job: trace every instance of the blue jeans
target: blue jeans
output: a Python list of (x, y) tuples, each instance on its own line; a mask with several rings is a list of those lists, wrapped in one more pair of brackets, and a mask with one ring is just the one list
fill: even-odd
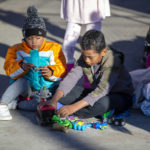
[(11, 103), (12, 101), (16, 99), (19, 95), (26, 96), (28, 96), (30, 88), (30, 87), (27, 80), (23, 78), (19, 78), (10, 85), (9, 86), (5, 91), (2, 96), (1, 101), (2, 102), (6, 103), (7, 104)]
[[(19, 101), (18, 105), (16, 106), (20, 109), (30, 111), (35, 111), (37, 110), (37, 106), (39, 101), (39, 96), (34, 96), (33, 95), (32, 91), (29, 84), (27, 79), (23, 78), (19, 78), (10, 85), (9, 86), (6, 90), (2, 96), (1, 101), (2, 102), (6, 103), (7, 105), (13, 101), (17, 99), (16, 98), (20, 95), (25, 96), (23, 97), (28, 97), (32, 96), (34, 97), (32, 98), (34, 99), (29, 100)], [(58, 86), (57, 84), (56, 87), (55, 85), (51, 91), (52, 95), (54, 94)]]

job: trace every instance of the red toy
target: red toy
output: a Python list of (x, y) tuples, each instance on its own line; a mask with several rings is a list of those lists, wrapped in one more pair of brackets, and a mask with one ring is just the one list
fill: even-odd
[(55, 114), (55, 110), (57, 110), (55, 108), (49, 105), (44, 105), (46, 106), (41, 106), (43, 107), (39, 106), (38, 105), (37, 110), (36, 119), (40, 125), (48, 125), (52, 124), (52, 120), (51, 120), (54, 114)]

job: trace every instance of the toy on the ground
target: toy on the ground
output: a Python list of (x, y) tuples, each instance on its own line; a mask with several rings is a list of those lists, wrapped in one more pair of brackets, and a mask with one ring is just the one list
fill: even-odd
[(107, 122), (103, 122), (105, 123), (99, 121), (95, 121), (97, 122), (92, 123), (92, 127), (96, 129), (104, 130), (107, 126)]
[(103, 121), (109, 123), (107, 124), (112, 124), (118, 126), (124, 126), (126, 123), (125, 118), (129, 116), (129, 111), (128, 110), (123, 112), (123, 113), (115, 115), (114, 112), (114, 110), (112, 110), (108, 112), (103, 115)]
[(49, 105), (45, 105), (41, 107), (42, 106), (39, 106), (37, 108), (36, 119), (40, 125), (48, 125), (52, 124), (52, 120), (51, 120), (54, 114), (55, 114), (55, 110), (57, 110), (55, 108)]
[(114, 113), (114, 110), (111, 110), (103, 114), (102, 119), (103, 122), (108, 122), (108, 119), (111, 119)]
[(79, 118), (74, 116), (68, 116), (65, 118), (72, 122), (77, 121), (75, 120), (79, 120)]
[(92, 124), (86, 121), (81, 120), (77, 117), (72, 116), (69, 116), (65, 118), (68, 119), (70, 122), (71, 120), (72, 126), (72, 128), (75, 130), (85, 131), (87, 127), (92, 127)]
[[(56, 110), (53, 106), (47, 105), (42, 106), (38, 105), (37, 108), (36, 119), (40, 125), (47, 125), (51, 124), (51, 119), (53, 115), (54, 115)], [(43, 86), (40, 90), (39, 96), (38, 103), (45, 102), (46, 102), (46, 98), (51, 97), (51, 94), (46, 86)]]
[(98, 121), (90, 123), (85, 120), (83, 121), (84, 120), (79, 120), (79, 118), (78, 117), (70, 116), (61, 119), (59, 116), (55, 115), (54, 115), (51, 120), (53, 121), (53, 125), (52, 128), (53, 130), (57, 130), (62, 131), (66, 133), (68, 132), (69, 128), (71, 128), (75, 130), (81, 131), (85, 131), (88, 127), (91, 127), (97, 129), (103, 130), (107, 127), (107, 123), (105, 121), (105, 123)]
[(69, 116), (65, 118), (60, 118), (56, 115), (55, 114), (52, 118), (52, 121), (55, 123), (52, 125), (52, 129), (55, 130), (63, 131), (63, 132), (67, 133), (70, 127), (71, 128), (75, 130), (84, 131), (85, 131), (87, 127), (92, 127), (92, 123), (87, 123), (83, 121), (79, 120), (79, 119), (78, 117), (70, 116)]
[(85, 131), (87, 127), (92, 127), (92, 124), (90, 123), (85, 123), (84, 121), (78, 120), (73, 122), (72, 121), (73, 129), (76, 130)]
[(111, 124), (113, 124), (117, 126), (123, 126), (127, 123), (126, 122), (124, 117), (119, 115), (120, 116), (113, 117), (110, 119), (108, 119), (108, 123)]
[(72, 124), (68, 119), (64, 118), (60, 118), (59, 116), (55, 115), (54, 114), (51, 120), (53, 121), (52, 129), (54, 130), (61, 131), (62, 131), (66, 133), (68, 133), (70, 127), (71, 129), (73, 127)]
[(124, 111), (123, 113), (116, 115), (112, 118), (112, 123), (118, 126), (123, 126), (127, 123), (126, 122), (125, 118), (129, 116), (129, 111)]

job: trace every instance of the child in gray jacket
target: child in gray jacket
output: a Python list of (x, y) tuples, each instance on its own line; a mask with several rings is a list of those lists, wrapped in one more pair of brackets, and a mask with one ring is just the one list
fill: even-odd
[[(128, 109), (132, 104), (132, 100), (133, 88), (130, 76), (124, 65), (124, 55), (120, 52), (106, 48), (104, 36), (101, 31), (94, 30), (90, 30), (85, 33), (81, 40), (80, 44), (82, 53), (81, 56), (72, 70), (68, 74), (60, 84), (55, 94), (52, 99), (46, 102), (46, 105), (51, 105), (56, 108), (58, 101), (65, 105), (60, 108), (56, 113), (62, 117), (65, 117), (70, 115), (75, 114), (81, 117), (86, 118), (93, 117), (98, 115), (102, 115), (106, 112), (113, 109), (115, 110), (115, 113), (120, 113)], [(81, 95), (77, 98), (68, 100), (67, 95), (68, 97), (70, 92), (79, 80), (83, 75), (86, 75), (90, 83), (91, 88), (81, 90)], [(39, 104), (44, 106), (45, 104)]]

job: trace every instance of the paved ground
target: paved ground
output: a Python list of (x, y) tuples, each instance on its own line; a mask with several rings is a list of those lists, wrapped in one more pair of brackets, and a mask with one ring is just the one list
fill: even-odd
[[(116, 127), (110, 126), (104, 131), (97, 130), (89, 128), (84, 132), (76, 131), (72, 130), (67, 134), (51, 131), (49, 127), (42, 127), (37, 125), (32, 112), (16, 111), (11, 111), (13, 117), (13, 121), (1, 121), (0, 126), (0, 150), (26, 150), (30, 149), (35, 150), (43, 149), (44, 150), (73, 149), (78, 150), (82, 149), (91, 150), (121, 150), (141, 150), (139, 149), (147, 150), (150, 148), (150, 118), (143, 115), (140, 110), (132, 110), (131, 116), (127, 120), (127, 125), (124, 127)], [(126, 56), (125, 62), (129, 71), (140, 68), (140, 61), (143, 51), (144, 38), (149, 27), (150, 15), (149, 0), (111, 0), (111, 6), (112, 16), (103, 21), (102, 31), (104, 32), (106, 38), (107, 44), (111, 45), (123, 51)], [(15, 43), (18, 43), (22, 37), (21, 30), (24, 19), (24, 15), (28, 6), (34, 4), (39, 10), (41, 16), (44, 17), (46, 22), (48, 33), (47, 39), (56, 41), (62, 44), (66, 23), (61, 19), (59, 14), (60, 8), (60, 0), (35, 0), (33, 1), (29, 0), (23, 1), (25, 0), (0, 0), (0, 71), (0, 97), (8, 85), (9, 78), (5, 76), (5, 73), (3, 69), (4, 58), (7, 52), (7, 48)], [(79, 44), (77, 44), (75, 56), (77, 59), (80, 53)], [(84, 32), (84, 28), (83, 26), (82, 35)], [(78, 91), (81, 88), (77, 87)]]

